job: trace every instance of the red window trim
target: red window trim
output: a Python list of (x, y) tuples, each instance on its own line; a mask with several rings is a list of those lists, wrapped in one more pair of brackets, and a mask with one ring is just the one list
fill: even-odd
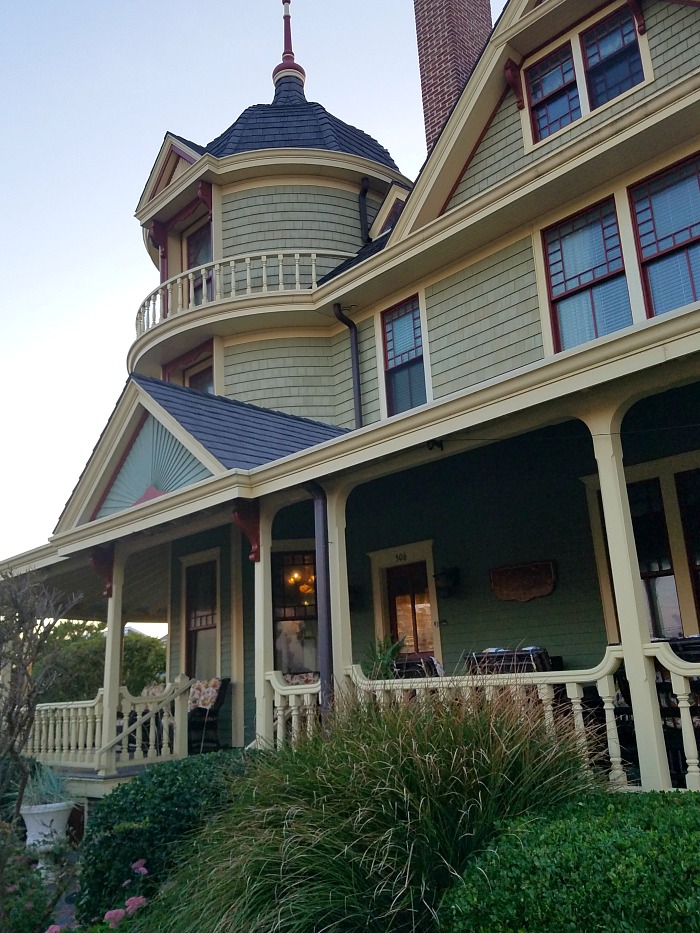
[(545, 267), (551, 327), (555, 352), (562, 352), (561, 340), (555, 303), (574, 294), (589, 290), (592, 286), (621, 275), (626, 276), (625, 256), (620, 242), (620, 250), (622, 265), (620, 269), (595, 279), (586, 285), (578, 287), (555, 297), (553, 294), (549, 259), (547, 250), (546, 233), (578, 218), (607, 203), (612, 201), (613, 208), (618, 229), (618, 236), (620, 236), (619, 223), (614, 195), (612, 193), (606, 197), (576, 212), (541, 230), (541, 238)]
[[(643, 258), (636, 216), (636, 212), (634, 200), (634, 191), (638, 188), (674, 171), (686, 164), (695, 161), (700, 162), (700, 151), (679, 160), (659, 171), (652, 173), (628, 187), (627, 195), (634, 236), (637, 264), (640, 274), (644, 301), (646, 318), (651, 319), (655, 317), (651, 292), (646, 271), (646, 265), (660, 257), (661, 253), (649, 258)], [(667, 255), (674, 251), (683, 249), (687, 244), (683, 244), (664, 251), (663, 255)]]

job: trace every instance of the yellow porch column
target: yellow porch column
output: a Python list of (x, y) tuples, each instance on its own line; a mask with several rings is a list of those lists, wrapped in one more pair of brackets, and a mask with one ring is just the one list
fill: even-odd
[(346, 524), (346, 504), (350, 489), (346, 487), (338, 487), (328, 486), (327, 491), (331, 616), (333, 635), (333, 664), (335, 683), (342, 688), (346, 683), (345, 671), (352, 663), (352, 646), (346, 542), (345, 534)]
[(255, 604), (255, 685), (256, 707), (256, 733), (260, 747), (272, 747), (274, 743), (273, 718), (273, 691), (265, 675), (274, 669), (274, 633), (273, 620), (271, 563), (272, 523), (276, 510), (267, 503), (261, 502), (259, 516), (259, 559), (255, 564), (255, 580), (254, 584)]
[(632, 700), (642, 785), (647, 790), (669, 789), (671, 785), (659, 711), (653, 659), (644, 656), (643, 645), (649, 642), (648, 609), (640, 575), (624, 472), (620, 428), (625, 408), (612, 406), (580, 416), (590, 429), (597, 462), (608, 549), (626, 671)]
[[(125, 556), (119, 546), (115, 545), (114, 549), (111, 578), (111, 594), (108, 599), (105, 665), (104, 671), (103, 696), (102, 747), (116, 737), (122, 657), (123, 625), (122, 612), (122, 597), (124, 577)], [(100, 775), (106, 776), (116, 773), (116, 753), (113, 745), (98, 764)]]

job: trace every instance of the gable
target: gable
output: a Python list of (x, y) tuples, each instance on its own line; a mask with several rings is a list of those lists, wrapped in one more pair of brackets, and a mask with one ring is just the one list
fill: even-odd
[(168, 132), (165, 137), (158, 156), (150, 173), (137, 207), (137, 212), (155, 198), (186, 172), (188, 168), (200, 158), (204, 150), (199, 146)]
[(142, 421), (133, 438), (113, 477), (91, 517), (92, 520), (101, 518), (211, 477), (212, 473), (178, 440), (158, 421), (150, 413)]

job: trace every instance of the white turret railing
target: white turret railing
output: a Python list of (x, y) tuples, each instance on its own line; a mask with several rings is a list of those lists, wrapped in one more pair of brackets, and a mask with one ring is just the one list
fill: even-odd
[(213, 304), (258, 295), (295, 292), (313, 289), (320, 279), (353, 253), (341, 251), (315, 250), (311, 251), (278, 251), (259, 254), (243, 254), (190, 269), (163, 282), (146, 297), (136, 316), (136, 336), (140, 336), (165, 320), (180, 314)]

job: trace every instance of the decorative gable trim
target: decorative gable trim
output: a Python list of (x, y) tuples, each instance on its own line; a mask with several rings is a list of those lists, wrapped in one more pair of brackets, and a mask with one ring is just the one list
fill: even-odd
[(148, 414), (142, 420), (130, 442), (127, 450), (89, 520), (99, 519), (209, 478), (213, 475), (197, 458), (152, 415)]

